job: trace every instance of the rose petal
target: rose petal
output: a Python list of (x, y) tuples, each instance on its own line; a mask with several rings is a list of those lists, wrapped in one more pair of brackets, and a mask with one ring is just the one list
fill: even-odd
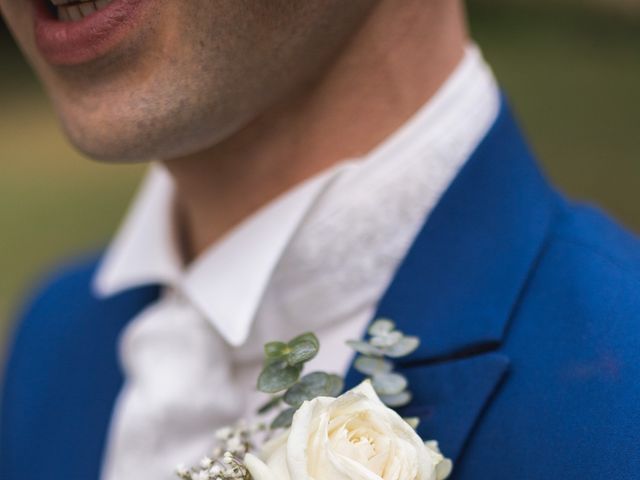
[(253, 480), (289, 480), (288, 476), (284, 478), (276, 478), (274, 474), (270, 468), (261, 460), (257, 457), (249, 453), (247, 453), (244, 459), (244, 463), (247, 468), (251, 474)]

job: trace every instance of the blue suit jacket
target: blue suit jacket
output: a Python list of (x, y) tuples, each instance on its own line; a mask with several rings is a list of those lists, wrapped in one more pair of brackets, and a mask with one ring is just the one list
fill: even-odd
[[(429, 218), (380, 303), (378, 314), (395, 319), (402, 330), (421, 336), (422, 346), (401, 364), (410, 379), (415, 400), (402, 413), (421, 417), (420, 432), (425, 439), (439, 439), (443, 452), (455, 460), (453, 479), (640, 479), (640, 243), (596, 210), (568, 202), (550, 187), (537, 168), (509, 112), (504, 105), (497, 121)], [(139, 288), (106, 300), (97, 300), (88, 288), (98, 259), (87, 259), (61, 269), (35, 295), (21, 318), (10, 354), (3, 393), (0, 463), (1, 480), (97, 480), (110, 416), (122, 379), (114, 348), (120, 331), (134, 315), (157, 297), (157, 287)], [(359, 380), (353, 369), (347, 376), (350, 386)]]

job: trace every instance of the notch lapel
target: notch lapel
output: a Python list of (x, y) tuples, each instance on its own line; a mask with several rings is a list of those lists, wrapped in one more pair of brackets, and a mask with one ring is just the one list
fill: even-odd
[[(420, 434), (426, 439), (437, 438), (444, 453), (455, 460), (461, 453), (467, 438), (508, 369), (509, 358), (495, 351), (499, 349), (520, 294), (531, 270), (543, 248), (553, 219), (561, 207), (561, 199), (550, 187), (538, 169), (503, 98), (501, 108), (495, 123), (425, 223), (379, 304), (375, 318), (385, 317), (393, 319), (401, 331), (421, 337), (421, 345), (414, 353), (398, 362), (398, 369), (407, 375), (415, 398), (400, 414), (421, 417)], [(352, 366), (347, 376), (347, 386), (352, 387), (362, 379)]]
[(420, 419), (418, 432), (424, 440), (437, 440), (446, 456), (456, 461), (476, 421), (507, 372), (510, 360), (504, 355), (493, 353), (489, 353), (457, 360), (411, 368), (402, 370), (408, 379), (413, 396), (412, 403), (398, 412), (404, 417), (416, 417)]

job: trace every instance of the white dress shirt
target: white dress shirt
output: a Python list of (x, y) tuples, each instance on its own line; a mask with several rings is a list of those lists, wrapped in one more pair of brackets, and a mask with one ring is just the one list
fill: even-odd
[(353, 354), (344, 341), (360, 337), (375, 311), (377, 303), (426, 218), (493, 123), (500, 105), (499, 90), (492, 74), (476, 46), (469, 46), (461, 63), (433, 97), (397, 131), (362, 158), (348, 160), (302, 183), (253, 214), (189, 265), (182, 265), (171, 217), (175, 189), (167, 172), (161, 166), (153, 166), (129, 215), (112, 244), (94, 280), (96, 294), (105, 297), (132, 287), (152, 283), (164, 285), (162, 296), (130, 322), (120, 339), (120, 356), (126, 379), (114, 409), (102, 480), (173, 479), (175, 464), (196, 462), (212, 448), (214, 430), (251, 414), (266, 398), (254, 390), (261, 364), (263, 343), (270, 340), (286, 340), (304, 331), (313, 331), (320, 337), (321, 351), (308, 368), (345, 373)]

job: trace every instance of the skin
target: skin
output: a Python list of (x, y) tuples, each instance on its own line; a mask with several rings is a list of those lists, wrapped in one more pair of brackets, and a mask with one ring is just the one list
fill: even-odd
[(42, 81), (68, 137), (75, 146), (93, 158), (106, 161), (134, 161), (157, 160), (166, 163), (176, 182), (176, 225), (184, 246), (184, 257), (187, 262), (255, 210), (299, 182), (341, 160), (366, 153), (408, 119), (434, 93), (459, 62), (468, 39), (463, 10), (460, 0), (249, 0), (153, 0), (151, 20), (102, 58), (80, 65), (61, 67), (47, 64), (35, 46), (29, 0), (0, 0), (1, 10), (18, 43)]

